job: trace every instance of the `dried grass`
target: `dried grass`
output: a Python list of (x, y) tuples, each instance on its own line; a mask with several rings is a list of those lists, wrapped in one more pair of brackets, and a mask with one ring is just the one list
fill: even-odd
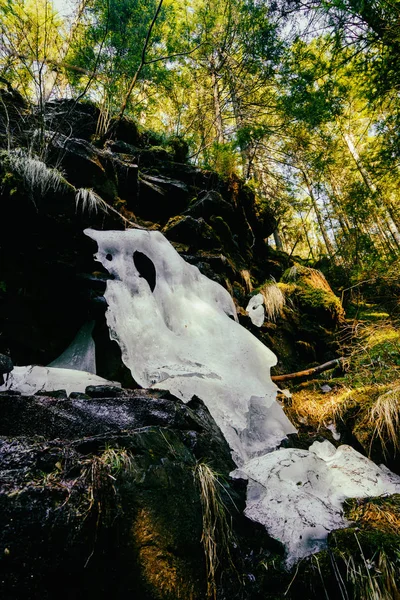
[(399, 438), (400, 432), (399, 426), (400, 424), (400, 385), (397, 385), (388, 391), (378, 396), (369, 412), (369, 417), (367, 425), (373, 428), (373, 432), (370, 447), (376, 437), (380, 440), (384, 456), (387, 457), (387, 447), (389, 443), (394, 449), (394, 452), (398, 451), (400, 442)]
[(62, 173), (56, 169), (49, 167), (37, 157), (29, 155), (25, 152), (21, 150), (9, 151), (9, 160), (10, 168), (23, 180), (26, 187), (33, 192), (40, 195), (44, 195), (50, 191), (56, 194), (66, 183)]
[(244, 269), (240, 271), (241, 276), (244, 283), (245, 287), (247, 293), (251, 293), (254, 290), (251, 280), (250, 270)]
[(347, 571), (347, 580), (352, 584), (354, 592), (354, 597), (360, 600), (399, 600), (400, 596), (396, 580), (396, 575), (398, 566), (388, 557), (384, 550), (380, 550), (377, 556), (371, 559), (366, 558), (356, 533), (354, 533), (360, 552), (361, 561), (353, 556), (346, 555), (342, 553), (342, 557), (346, 565)]
[[(304, 388), (294, 392), (293, 391), (290, 405), (284, 407), (285, 412), (291, 421), (298, 427), (305, 425), (313, 427), (317, 430), (322, 427), (326, 427), (327, 423), (336, 423), (346, 411), (350, 405), (354, 405), (353, 393), (351, 389), (345, 387), (335, 390), (330, 393), (322, 393), (320, 389), (319, 384), (310, 383)], [(316, 390), (315, 385), (319, 385)]]
[(313, 287), (318, 289), (322, 289), (328, 292), (332, 293), (332, 290), (325, 277), (321, 271), (319, 270), (295, 264), (283, 274), (282, 281), (285, 283), (297, 283), (300, 281)]
[(207, 465), (203, 463), (196, 464), (195, 476), (199, 483), (200, 489), (200, 495), (203, 517), (203, 531), (201, 541), (203, 545), (206, 560), (207, 580), (207, 598), (211, 598), (215, 600), (217, 596), (217, 589), (216, 576), (218, 567), (220, 562), (218, 557), (224, 554), (230, 557), (229, 547), (231, 543), (232, 532), (226, 517), (227, 510), (221, 498), (219, 488), (221, 485), (215, 472)]
[(384, 533), (399, 535), (400, 529), (400, 495), (396, 494), (386, 498), (379, 498), (350, 500), (346, 502), (346, 517), (357, 525), (361, 525), (363, 528), (376, 529)]
[(76, 192), (75, 199), (76, 207), (77, 211), (80, 206), (82, 212), (86, 211), (90, 214), (92, 213), (96, 213), (100, 210), (104, 212), (108, 212), (108, 205), (93, 189), (83, 188), (79, 188)]
[(277, 286), (275, 282), (271, 282), (260, 289), (260, 292), (264, 298), (264, 302), (265, 312), (267, 319), (274, 322), (280, 314), (286, 303), (284, 294), (281, 289)]

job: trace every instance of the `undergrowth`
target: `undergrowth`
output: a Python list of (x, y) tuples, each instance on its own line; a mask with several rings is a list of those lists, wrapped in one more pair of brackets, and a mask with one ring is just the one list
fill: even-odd
[[(292, 394), (291, 405), (284, 409), (297, 427), (310, 427), (317, 431), (333, 422), (340, 429), (344, 425), (351, 430), (368, 456), (382, 460), (389, 459), (393, 460), (400, 451), (400, 324), (397, 320), (389, 319), (387, 314), (378, 307), (366, 307), (366, 312), (359, 314), (359, 319), (348, 321), (342, 332), (342, 352), (345, 357), (345, 371), (342, 376), (322, 375), (317, 379), (298, 385)], [(324, 384), (329, 386), (328, 392)]]

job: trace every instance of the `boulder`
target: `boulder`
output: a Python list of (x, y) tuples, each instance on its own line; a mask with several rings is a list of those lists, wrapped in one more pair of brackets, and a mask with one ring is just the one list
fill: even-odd
[[(141, 600), (174, 600), (178, 598), (204, 599), (207, 595), (207, 578), (220, 597), (257, 598), (255, 581), (249, 570), (254, 568), (249, 548), (259, 548), (256, 562), (267, 555), (283, 556), (279, 545), (271, 541), (266, 534), (240, 514), (244, 504), (245, 485), (239, 480), (229, 480), (229, 473), (234, 467), (228, 446), (201, 400), (195, 398), (186, 405), (164, 391), (138, 390), (120, 397), (54, 399), (50, 397), (0, 395), (0, 594), (6, 600), (24, 597), (32, 599), (107, 598), (123, 599), (130, 595)], [(216, 572), (211, 576), (205, 553), (204, 536), (217, 546)], [(210, 510), (211, 526), (216, 529), (207, 529), (204, 510)], [(217, 502), (219, 513), (215, 514), (213, 504), (204, 503)], [(244, 574), (238, 581), (237, 572)]]

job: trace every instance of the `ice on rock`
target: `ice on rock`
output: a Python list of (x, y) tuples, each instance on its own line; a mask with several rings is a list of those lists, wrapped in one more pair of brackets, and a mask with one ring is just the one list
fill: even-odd
[(144, 387), (154, 387), (167, 389), (187, 403), (195, 394), (203, 399), (234, 452), (234, 457), (240, 464), (254, 454), (263, 453), (277, 446), (286, 435), (296, 431), (276, 401), (276, 387), (270, 379), (270, 367), (277, 363), (275, 355), (237, 322), (236, 310), (231, 297), (223, 287), (202, 275), (196, 267), (185, 262), (160, 232), (133, 229), (124, 231), (105, 231), (85, 230), (86, 234), (98, 243), (98, 252), (95, 257), (115, 279), (108, 281), (105, 296), (108, 306), (106, 316), (111, 336), (120, 345), (123, 360), (137, 382)]
[(95, 374), (96, 372), (95, 349), (95, 344), (92, 335), (95, 323), (93, 320), (83, 325), (70, 345), (58, 358), (51, 362), (48, 366), (60, 368), (84, 371)]
[(321, 443), (315, 441), (309, 450), (293, 449), (281, 449), (260, 457), (253, 458), (236, 474), (240, 476), (246, 475), (249, 479), (245, 514), (251, 519), (264, 525), (270, 534), (284, 543), (288, 551), (288, 563), (292, 564), (296, 560), (325, 547), (328, 531), (348, 526), (342, 510), (343, 501), (348, 498), (376, 496), (400, 492), (400, 478), (384, 468), (379, 467), (349, 446), (343, 445), (337, 449), (327, 440)]
[(250, 318), (254, 326), (260, 327), (263, 325), (265, 318), (264, 299), (263, 295), (260, 293), (252, 296), (246, 308), (246, 311)]
[(119, 382), (112, 382), (88, 372), (71, 369), (31, 365), (29, 366), (17, 366), (10, 372), (4, 384), (0, 387), (0, 391), (16, 390), (25, 395), (32, 395), (38, 392), (45, 391), (52, 391), (65, 389), (68, 395), (72, 392), (85, 392), (86, 386), (110, 385), (122, 387)]

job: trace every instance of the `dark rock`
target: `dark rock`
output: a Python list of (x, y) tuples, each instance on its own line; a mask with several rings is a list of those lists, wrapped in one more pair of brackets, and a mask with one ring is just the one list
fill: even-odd
[(73, 400), (90, 400), (91, 398), (91, 396), (81, 392), (72, 392), (69, 396), (70, 399)]
[(105, 200), (112, 202), (117, 195), (117, 185), (114, 170), (107, 160), (108, 157), (86, 140), (57, 135), (52, 142), (51, 157), (53, 164), (61, 165), (61, 168), (65, 170), (68, 181), (77, 188), (93, 188)]
[(260, 527), (241, 517), (245, 496), (245, 482), (229, 481), (229, 472), (234, 467), (227, 444), (202, 401), (194, 397), (187, 406), (167, 392), (154, 390), (137, 390), (126, 397), (62, 400), (39, 396), (20, 398), (1, 396), (0, 401), (0, 594), (5, 599), (25, 598), (50, 600), (56, 596), (62, 600), (92, 598), (121, 600), (129, 595), (140, 600), (171, 600), (179, 597), (200, 600), (205, 597), (207, 576), (204, 551), (201, 541), (203, 534), (203, 510), (196, 464), (202, 462), (213, 467), (218, 474), (218, 501), (235, 533), (228, 531), (238, 541), (225, 543), (217, 535), (219, 566), (216, 573), (219, 597), (234, 597), (240, 588), (240, 598), (255, 599), (253, 580), (239, 584), (236, 569), (255, 568), (254, 547), (281, 557), (282, 551)]
[(97, 386), (88, 386), (85, 391), (87, 395), (93, 398), (113, 398), (124, 395), (124, 390), (119, 387), (115, 386), (107, 385), (99, 385)]
[(167, 238), (172, 241), (177, 241), (188, 245), (190, 250), (205, 249), (217, 249), (221, 247), (221, 242), (211, 227), (206, 222), (203, 218), (196, 219), (190, 216), (180, 216), (172, 219), (168, 222), (163, 231)]
[(78, 102), (72, 99), (58, 99), (46, 102), (44, 114), (47, 129), (56, 135), (60, 133), (67, 136), (71, 136), (71, 131), (73, 137), (79, 138), (90, 141), (96, 131), (98, 120), (100, 115), (100, 111), (96, 105), (89, 102)]
[(151, 175), (142, 173), (140, 179), (139, 193), (136, 202), (132, 208), (136, 214), (142, 218), (163, 223), (167, 221), (170, 217), (178, 214), (186, 208), (189, 200), (189, 191), (187, 186), (184, 182), (160, 175)]
[(179, 163), (183, 163), (187, 160), (189, 152), (189, 147), (187, 141), (178, 136), (169, 140), (167, 144), (171, 147), (173, 154), (173, 160)]
[(65, 389), (59, 389), (61, 390), (47, 391), (39, 391), (34, 395), (49, 397), (56, 399), (64, 399), (69, 398)]
[(213, 190), (200, 192), (196, 199), (192, 201), (186, 213), (196, 218), (201, 217), (208, 220), (210, 218), (214, 215), (219, 215), (229, 223), (232, 224), (236, 222), (234, 207), (226, 200), (222, 196), (219, 192)]
[[(137, 146), (140, 142), (141, 137), (139, 131), (137, 123), (131, 119), (124, 117), (120, 119), (117, 117), (111, 119), (109, 130), (111, 134), (113, 139), (130, 145)], [(106, 137), (109, 135), (107, 133)]]
[(43, 435), (51, 439), (59, 437), (63, 439), (74, 439), (83, 435), (97, 435), (112, 431), (117, 432), (122, 429), (146, 427), (150, 425), (171, 426), (184, 430), (200, 431), (205, 419), (210, 428), (210, 421), (203, 416), (201, 423), (195, 413), (186, 405), (166, 392), (141, 390), (134, 390), (128, 395), (117, 387), (115, 392), (108, 391), (106, 385), (99, 391), (93, 386), (95, 394), (103, 395), (89, 400), (70, 396), (70, 399), (58, 399), (44, 396), (18, 397), (2, 395), (0, 401), (0, 435), (24, 436)]
[(0, 354), (0, 375), (8, 373), (12, 371), (14, 367), (12, 360), (7, 356), (3, 354)]

